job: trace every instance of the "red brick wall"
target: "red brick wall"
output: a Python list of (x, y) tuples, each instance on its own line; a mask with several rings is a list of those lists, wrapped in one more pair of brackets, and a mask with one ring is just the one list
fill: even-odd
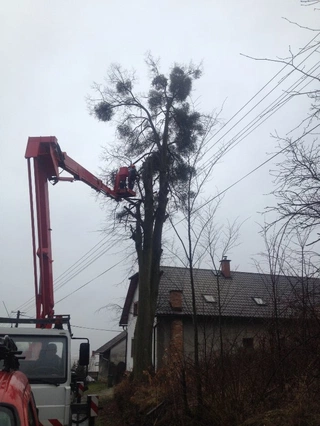
[(171, 325), (171, 329), (170, 350), (170, 354), (171, 356), (178, 355), (182, 355), (183, 351), (183, 323), (181, 319), (177, 319), (172, 321)]

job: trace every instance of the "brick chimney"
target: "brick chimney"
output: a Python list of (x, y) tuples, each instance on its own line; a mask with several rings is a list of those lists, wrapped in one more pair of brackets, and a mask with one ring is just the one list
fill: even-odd
[(230, 260), (227, 259), (227, 256), (223, 256), (222, 260), (220, 261), (221, 265), (221, 271), (222, 275), (226, 278), (231, 278), (230, 267)]
[(182, 311), (182, 291), (178, 290), (171, 290), (170, 293), (170, 299), (169, 299), (172, 310), (177, 311)]
[(174, 362), (175, 361), (176, 361), (182, 356), (183, 352), (184, 341), (183, 338), (183, 323), (181, 319), (177, 319), (172, 321), (171, 325), (170, 346), (169, 345), (170, 356)]

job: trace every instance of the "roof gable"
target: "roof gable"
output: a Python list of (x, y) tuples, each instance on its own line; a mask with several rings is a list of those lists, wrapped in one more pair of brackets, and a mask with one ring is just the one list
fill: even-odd
[(130, 277), (130, 282), (122, 313), (119, 323), (120, 326), (126, 326), (128, 323), (128, 318), (131, 304), (132, 304), (136, 288), (137, 290), (139, 274), (137, 273)]
[(94, 353), (103, 353), (111, 349), (119, 343), (126, 338), (126, 331), (123, 331), (120, 333), (101, 347), (94, 351)]

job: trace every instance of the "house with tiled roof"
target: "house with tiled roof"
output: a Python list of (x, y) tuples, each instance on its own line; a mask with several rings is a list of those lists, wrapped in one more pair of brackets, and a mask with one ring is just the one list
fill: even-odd
[[(272, 328), (275, 317), (284, 325), (289, 321), (299, 316), (299, 308), (302, 304), (313, 308), (320, 305), (320, 279), (292, 277), (277, 275), (231, 271), (229, 259), (225, 258), (221, 262), (221, 269), (217, 271), (206, 269), (194, 269), (195, 296), (199, 336), (199, 349), (202, 356), (211, 357), (220, 350), (222, 341), (225, 350), (250, 349), (257, 347), (263, 341), (272, 339)], [(194, 354), (194, 338), (192, 312), (192, 294), (189, 268), (162, 266), (154, 328), (153, 351), (154, 367), (159, 368), (168, 356), (170, 347), (174, 346), (183, 356), (192, 358)], [(126, 367), (129, 371), (133, 366), (132, 349), (135, 324), (139, 309), (138, 291), (139, 277), (135, 273), (131, 278), (119, 325), (127, 329), (127, 342)]]
[(98, 376), (98, 380), (107, 382), (110, 388), (113, 384), (118, 384), (125, 370), (126, 358), (126, 349), (127, 335), (126, 331), (123, 331), (96, 350), (94, 352), (95, 357), (98, 357), (99, 372)]

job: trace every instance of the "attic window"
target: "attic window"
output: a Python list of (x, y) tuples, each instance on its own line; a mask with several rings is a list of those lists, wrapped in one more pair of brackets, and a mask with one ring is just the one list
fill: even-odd
[(213, 295), (205, 294), (203, 294), (203, 296), (206, 302), (211, 303), (215, 303), (216, 301)]
[(262, 298), (258, 297), (253, 297), (253, 299), (257, 305), (263, 306), (267, 304), (266, 303)]

